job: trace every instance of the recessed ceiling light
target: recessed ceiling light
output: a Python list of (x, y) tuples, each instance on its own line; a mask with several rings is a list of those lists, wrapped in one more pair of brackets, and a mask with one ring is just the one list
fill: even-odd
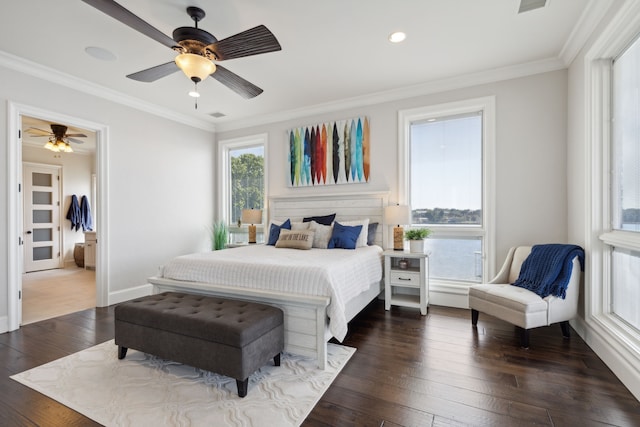
[(406, 34), (403, 32), (395, 32), (389, 35), (389, 41), (393, 43), (398, 43), (404, 41), (406, 38)]
[(91, 46), (85, 48), (85, 52), (92, 57), (100, 60), (107, 61), (115, 61), (117, 58), (113, 53), (103, 48)]

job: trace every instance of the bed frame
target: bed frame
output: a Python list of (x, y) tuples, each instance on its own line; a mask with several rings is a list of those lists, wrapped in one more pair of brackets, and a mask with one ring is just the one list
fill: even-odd
[[(224, 285), (216, 285), (205, 283), (180, 281), (158, 277), (151, 277), (147, 281), (154, 286), (154, 293), (169, 291), (194, 293), (260, 302), (276, 306), (284, 310), (285, 351), (301, 355), (317, 358), (319, 368), (325, 369), (327, 358), (327, 341), (332, 338), (328, 328), (328, 321), (326, 310), (330, 302), (330, 298), (233, 287)], [(336, 221), (347, 221), (370, 217), (370, 222), (379, 222), (375, 243), (383, 247), (387, 240), (387, 227), (383, 225), (383, 208), (388, 205), (388, 193), (384, 193), (365, 193), (324, 196), (287, 196), (271, 197), (269, 204), (269, 220), (280, 221), (290, 218), (294, 221), (300, 221), (306, 216), (330, 214), (336, 212)], [(346, 317), (348, 322), (383, 291), (383, 281), (370, 284), (369, 290), (346, 303)]]

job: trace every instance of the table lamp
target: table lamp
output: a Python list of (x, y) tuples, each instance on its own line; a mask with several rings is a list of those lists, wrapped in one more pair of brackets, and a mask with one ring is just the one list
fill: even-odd
[(249, 236), (248, 243), (252, 244), (256, 244), (256, 228), (255, 223), (262, 223), (262, 211), (259, 209), (243, 209), (241, 217), (242, 222), (250, 224), (248, 227)]
[(395, 224), (393, 235), (393, 243), (394, 241), (393, 250), (400, 251), (404, 250), (404, 231), (402, 225), (410, 224), (411, 220), (411, 213), (408, 205), (398, 205), (385, 206), (384, 214), (385, 224)]

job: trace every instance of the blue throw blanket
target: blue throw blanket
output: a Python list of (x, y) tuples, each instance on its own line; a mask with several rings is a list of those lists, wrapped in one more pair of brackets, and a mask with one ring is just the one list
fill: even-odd
[(582, 271), (584, 271), (584, 251), (580, 246), (561, 244), (534, 245), (530, 254), (525, 260), (522, 265), (518, 279), (512, 284), (532, 291), (543, 298), (550, 295), (554, 295), (563, 299), (566, 297), (566, 291), (572, 271), (574, 257), (578, 255)]

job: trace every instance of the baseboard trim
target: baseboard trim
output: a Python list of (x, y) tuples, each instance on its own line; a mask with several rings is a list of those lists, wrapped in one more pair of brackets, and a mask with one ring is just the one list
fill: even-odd
[(631, 354), (624, 354), (628, 351), (623, 347), (612, 343), (611, 340), (607, 339), (605, 331), (600, 331), (600, 328), (591, 326), (582, 318), (578, 317), (569, 322), (576, 332), (609, 368), (633, 395), (640, 401), (640, 368), (635, 366), (635, 362), (631, 362), (635, 357)]
[(4, 333), (9, 331), (8, 324), (9, 324), (8, 320), (8, 316), (1, 316), (0, 319), (0, 333)]
[(138, 298), (145, 296), (151, 295), (153, 292), (153, 285), (149, 284), (143, 285), (119, 291), (110, 292), (108, 296), (108, 305), (116, 304), (133, 299)]

